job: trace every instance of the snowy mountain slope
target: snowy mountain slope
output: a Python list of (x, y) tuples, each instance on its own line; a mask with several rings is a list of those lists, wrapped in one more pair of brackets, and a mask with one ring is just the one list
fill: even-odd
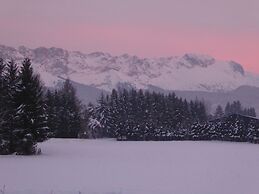
[(179, 57), (149, 58), (140, 58), (136, 56), (131, 56), (126, 54), (119, 56), (113, 56), (107, 53), (98, 52), (87, 54), (75, 51), (69, 51), (59, 48), (47, 48), (41, 47), (34, 49), (30, 49), (23, 46), (15, 48), (0, 45), (0, 57), (7, 59), (14, 58), (12, 59), (21, 60), (25, 57), (31, 58), (35, 69), (40, 73), (43, 80), (47, 86), (54, 86), (60, 81), (68, 77), (75, 82), (93, 87), (99, 89), (110, 91), (120, 85), (125, 85), (139, 89), (148, 89), (152, 86), (167, 90), (210, 91), (208, 92), (223, 91), (229, 91), (237, 88), (242, 85), (259, 86), (259, 76), (246, 72), (240, 64), (232, 61), (221, 61), (205, 55), (187, 54)]

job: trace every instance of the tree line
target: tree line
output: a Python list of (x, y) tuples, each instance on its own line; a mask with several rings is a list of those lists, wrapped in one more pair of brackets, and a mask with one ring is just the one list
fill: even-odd
[(90, 114), (89, 124), (90, 130), (97, 131), (101, 131), (103, 136), (112, 137), (131, 139), (141, 139), (146, 140), (151, 139), (155, 134), (164, 135), (167, 131), (182, 128), (188, 128), (192, 123), (197, 122), (202, 123), (207, 121), (207, 112), (204, 103), (198, 100), (189, 102), (178, 97), (173, 93), (166, 95), (147, 91), (131, 89), (130, 91), (125, 89), (121, 90), (113, 90), (111, 94), (106, 96), (102, 95), (98, 101), (97, 105), (89, 110)]
[[(92, 106), (89, 111), (90, 115), (88, 122), (89, 130), (94, 132), (98, 131), (102, 136), (109, 137), (114, 137), (120, 140), (212, 140), (235, 141), (244, 141), (255, 142), (259, 135), (259, 128), (257, 120), (239, 115), (238, 109), (234, 109), (237, 103), (240, 110), (248, 110), (243, 109), (240, 102), (233, 102), (230, 106), (233, 111), (226, 114), (222, 111), (222, 115), (217, 115), (217, 111), (213, 118), (209, 115), (203, 102), (197, 100), (188, 102), (178, 97), (173, 93), (167, 95), (146, 91), (132, 89), (131, 91), (125, 90), (113, 90), (111, 94), (101, 96), (96, 106)], [(226, 109), (228, 111), (228, 104)]]
[[(83, 105), (77, 98), (75, 89), (70, 81), (66, 80), (60, 88), (56, 89), (46, 89), (40, 80), (39, 75), (35, 74), (33, 71), (30, 59), (25, 58), (20, 66), (19, 66), (12, 60), (6, 62), (0, 59), (0, 154), (36, 154), (41, 152), (37, 147), (37, 143), (45, 140), (50, 137), (65, 138), (94, 138), (111, 137), (120, 140), (219, 140), (242, 141), (253, 141), (259, 137), (258, 132), (258, 126), (254, 123), (242, 118), (226, 120), (218, 120), (214, 122), (210, 122), (211, 116), (209, 115), (203, 102), (198, 100), (188, 102), (184, 99), (177, 97), (173, 92), (167, 95), (159, 93), (133, 89), (129, 90), (124, 89), (114, 90), (109, 95), (101, 95), (96, 104)], [(219, 118), (236, 113), (244, 115), (256, 116), (254, 108), (243, 108), (239, 100), (226, 105), (225, 110), (219, 105), (213, 119)]]
[(254, 107), (246, 108), (245, 108), (242, 106), (240, 101), (233, 101), (232, 103), (228, 102), (226, 105), (224, 111), (221, 105), (218, 105), (215, 112), (214, 116), (215, 118), (219, 118), (225, 116), (227, 116), (233, 114), (238, 114), (246, 116), (255, 117), (256, 117), (256, 112)]

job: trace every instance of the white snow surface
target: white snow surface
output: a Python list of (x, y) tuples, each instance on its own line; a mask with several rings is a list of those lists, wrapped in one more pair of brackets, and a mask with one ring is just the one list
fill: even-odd
[(0, 188), (5, 187), (5, 194), (116, 194), (258, 194), (259, 176), (259, 156), (258, 151), (259, 145), (244, 143), (216, 142), (191, 142), (187, 141), (183, 142), (118, 142), (112, 139), (89, 140), (69, 139), (52, 139), (39, 145), (43, 153), (37, 156), (0, 156)]
[(0, 57), (7, 59), (14, 59), (20, 61), (26, 57), (31, 58), (35, 69), (41, 76), (47, 86), (54, 86), (63, 79), (68, 78), (75, 82), (91, 86), (108, 91), (115, 89), (122, 85), (126, 85), (138, 89), (148, 89), (152, 86), (167, 90), (214, 91), (228, 91), (233, 90), (243, 85), (255, 86), (259, 86), (259, 75), (246, 72), (242, 65), (232, 61), (222, 61), (206, 55), (194, 54), (189, 53), (182, 56), (165, 57), (157, 58), (142, 58), (125, 54), (118, 56), (113, 56), (107, 53), (98, 52), (87, 54), (75, 51), (68, 51), (64, 49), (54, 47), (50, 48), (41, 47), (34, 49), (30, 49), (23, 46), (15, 48), (0, 45)]

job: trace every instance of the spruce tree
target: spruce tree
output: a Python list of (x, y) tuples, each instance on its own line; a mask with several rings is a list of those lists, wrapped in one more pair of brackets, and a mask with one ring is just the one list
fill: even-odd
[(231, 113), (231, 106), (229, 102), (228, 102), (225, 108), (225, 115), (230, 115)]
[(95, 120), (99, 122), (98, 123), (98, 126), (96, 125), (97, 123), (93, 123), (90, 124), (94, 127), (98, 127), (99, 133), (98, 136), (101, 137), (107, 137), (110, 132), (110, 123), (109, 119), (110, 115), (109, 104), (109, 97), (104, 97), (106, 96), (102, 93), (100, 97), (97, 101), (97, 106), (95, 107), (94, 114), (91, 119), (92, 119), (92, 122)]
[(255, 108), (251, 107), (252, 108), (245, 109), (247, 110), (246, 114), (243, 115), (245, 115), (253, 117), (256, 117), (256, 113)]
[(5, 101), (8, 110), (7, 113), (7, 117), (8, 119), (6, 123), (6, 130), (8, 134), (10, 142), (9, 147), (10, 152), (13, 153), (15, 150), (14, 140), (13, 136), (14, 136), (13, 132), (16, 126), (15, 119), (15, 114), (17, 109), (18, 91), (18, 87), (20, 80), (18, 67), (16, 63), (12, 60), (8, 62), (6, 68), (5, 78), (7, 85), (7, 97)]
[(215, 112), (214, 117), (217, 118), (221, 118), (224, 114), (224, 113), (223, 109), (221, 105), (218, 105)]
[(0, 58), (0, 154), (8, 154), (10, 153), (9, 146), (10, 140), (7, 128), (6, 129), (6, 124), (8, 119), (7, 112), (8, 110), (5, 102), (7, 99), (7, 83), (5, 77), (5, 70), (6, 66), (3, 60), (3, 59)]
[(3, 59), (0, 58), (0, 129), (1, 131), (3, 127), (5, 122), (6, 108), (5, 99), (6, 101), (7, 95), (7, 84), (5, 78), (5, 65)]
[(67, 79), (64, 83), (63, 87), (61, 89), (58, 93), (58, 109), (57, 113), (59, 121), (59, 122), (56, 133), (56, 137), (69, 138), (77, 138), (81, 127), (80, 106), (80, 102), (76, 96), (76, 91), (74, 87), (72, 85), (69, 79)]
[(47, 90), (47, 92), (45, 96), (46, 109), (47, 121), (47, 125), (49, 128), (49, 133), (48, 133), (50, 137), (54, 137), (54, 134), (56, 130), (58, 121), (57, 110), (57, 105), (55, 95), (56, 95), (56, 91), (54, 92)]
[(87, 110), (89, 114), (89, 122), (88, 120), (89, 133), (92, 139), (93, 138), (97, 138), (101, 136), (102, 134), (101, 128), (103, 127), (97, 118), (98, 117), (97, 112), (97, 110), (95, 106), (91, 103), (90, 103), (87, 108)]
[(26, 58), (22, 64), (20, 75), (19, 74), (20, 81), (17, 87), (17, 95), (15, 119), (16, 126), (14, 132), (15, 151), (19, 154), (35, 154), (37, 151), (36, 146), (37, 142), (45, 140), (47, 132), (46, 117), (44, 107), (43, 94), (42, 85), (38, 75), (35, 75), (32, 68), (30, 59)]
[(117, 135), (117, 130), (119, 125), (118, 121), (120, 116), (118, 111), (119, 109), (119, 101), (118, 92), (116, 90), (112, 90), (112, 92), (110, 97), (109, 108), (110, 106), (109, 115), (109, 124), (108, 122), (110, 133), (110, 137), (116, 137)]
[(90, 117), (91, 116), (89, 111), (88, 108), (90, 106), (91, 106), (93, 105), (88, 105), (88, 106), (84, 106), (82, 107), (81, 122), (81, 126), (80, 130), (78, 134), (78, 138), (90, 138), (92, 137), (91, 132), (89, 127), (89, 123)]

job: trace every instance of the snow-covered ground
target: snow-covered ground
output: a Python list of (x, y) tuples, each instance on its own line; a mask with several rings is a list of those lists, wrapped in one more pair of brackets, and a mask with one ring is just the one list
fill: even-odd
[(38, 156), (0, 156), (0, 194), (5, 184), (5, 194), (116, 194), (259, 194), (259, 145), (243, 143), (213, 142), (119, 142), (110, 139), (100, 140), (90, 140), (52, 139), (40, 145), (42, 149), (43, 154)]

